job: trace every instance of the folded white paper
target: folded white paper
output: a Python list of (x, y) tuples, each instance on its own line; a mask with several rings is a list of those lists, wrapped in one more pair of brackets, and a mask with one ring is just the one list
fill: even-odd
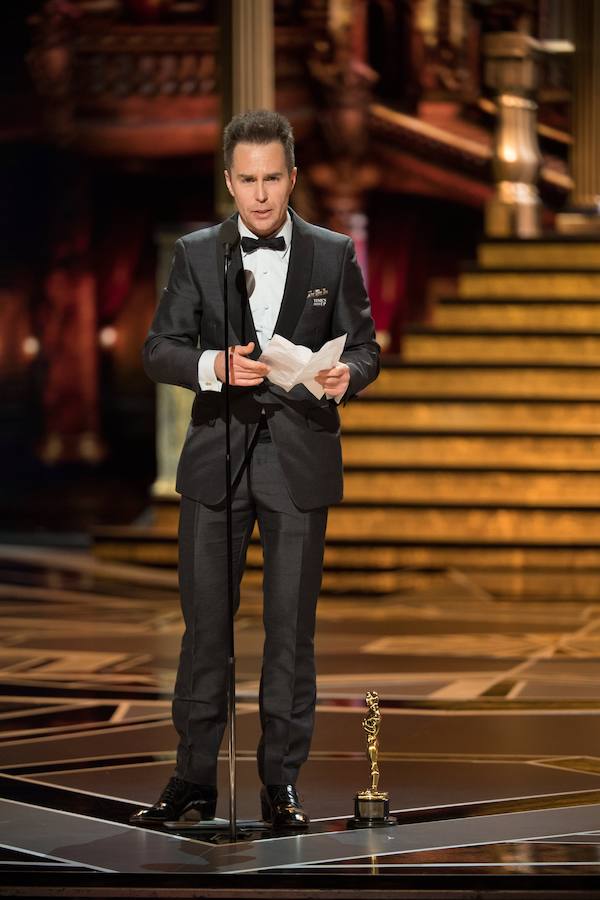
[(328, 341), (318, 351), (313, 353), (310, 348), (296, 344), (275, 333), (263, 351), (259, 359), (270, 366), (269, 381), (289, 391), (296, 385), (303, 384), (317, 399), (321, 399), (325, 393), (323, 387), (314, 380), (319, 371), (333, 368), (339, 361), (346, 342), (347, 334)]

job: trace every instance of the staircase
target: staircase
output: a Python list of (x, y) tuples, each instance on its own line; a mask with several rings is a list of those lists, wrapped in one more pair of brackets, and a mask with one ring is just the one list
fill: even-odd
[[(400, 364), (385, 366), (378, 381), (343, 411), (345, 475), (345, 502), (330, 512), (324, 582), (325, 592), (352, 594), (410, 590), (418, 579), (418, 570), (452, 570), (458, 580), (469, 579), (476, 593), (551, 599), (600, 599), (600, 242), (547, 238), (537, 241), (484, 243), (479, 248), (477, 265), (460, 276), (457, 296), (439, 301), (432, 326), (407, 335)], [(165, 504), (149, 529), (103, 529), (96, 537), (98, 555), (175, 564), (176, 504)], [(247, 583), (260, 581), (261, 550), (256, 540), (250, 547)]]
[(460, 275), (457, 296), (439, 302), (431, 328), (413, 331), (405, 341), (401, 366), (386, 369), (364, 399), (345, 410), (346, 501), (329, 531), (330, 539), (341, 538), (343, 525), (353, 512), (361, 518), (363, 534), (386, 536), (390, 544), (379, 560), (401, 567), (456, 569), (477, 588), (498, 595), (600, 598), (600, 242), (547, 239), (539, 241), (486, 243), (479, 247), (477, 267)]

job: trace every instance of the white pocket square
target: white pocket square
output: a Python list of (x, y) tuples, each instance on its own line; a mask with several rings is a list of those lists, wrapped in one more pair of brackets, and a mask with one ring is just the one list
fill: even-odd
[(326, 305), (327, 301), (328, 293), (328, 289), (323, 287), (324, 288), (318, 288), (312, 289), (308, 292), (307, 296), (307, 300), (313, 300), (313, 306), (322, 307)]

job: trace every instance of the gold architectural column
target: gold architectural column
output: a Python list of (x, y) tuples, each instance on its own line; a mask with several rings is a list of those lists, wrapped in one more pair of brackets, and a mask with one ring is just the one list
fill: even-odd
[(600, 26), (600, 0), (577, 0), (573, 18), (575, 49), (573, 64), (573, 88), (572, 107), (573, 141), (571, 152), (571, 173), (575, 183), (570, 199), (571, 210), (557, 216), (557, 229), (562, 232), (600, 232)]
[[(274, 33), (273, 0), (224, 0), (219, 5), (219, 13), (221, 40), (220, 49), (221, 91), (221, 126), (225, 126), (232, 116), (251, 109), (273, 109), (275, 104), (274, 60)], [(222, 160), (219, 147), (215, 159), (215, 209), (218, 220), (224, 218), (233, 212), (232, 200), (224, 184)]]
[(533, 98), (538, 80), (538, 59), (541, 47), (537, 41), (526, 34), (507, 32), (488, 34), (484, 40), (485, 70), (485, 83), (495, 91), (498, 116), (493, 158), (493, 171), (496, 184), (495, 194), (486, 206), (486, 234), (491, 237), (536, 237), (540, 232), (540, 202), (537, 185), (541, 163), (541, 157), (537, 140), (537, 105)]
[(257, 108), (274, 109), (274, 45), (273, 0), (232, 0), (232, 112), (234, 114)]

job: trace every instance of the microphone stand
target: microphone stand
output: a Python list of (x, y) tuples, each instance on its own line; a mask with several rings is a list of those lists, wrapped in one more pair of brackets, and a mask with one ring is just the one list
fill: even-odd
[(227, 595), (229, 615), (228, 675), (227, 680), (227, 712), (229, 744), (229, 829), (231, 842), (235, 842), (237, 835), (236, 800), (236, 739), (235, 658), (233, 560), (231, 450), (230, 375), (228, 273), (232, 254), (232, 244), (227, 241), (224, 245), (224, 340), (225, 362), (225, 430), (226, 524), (227, 576)]

